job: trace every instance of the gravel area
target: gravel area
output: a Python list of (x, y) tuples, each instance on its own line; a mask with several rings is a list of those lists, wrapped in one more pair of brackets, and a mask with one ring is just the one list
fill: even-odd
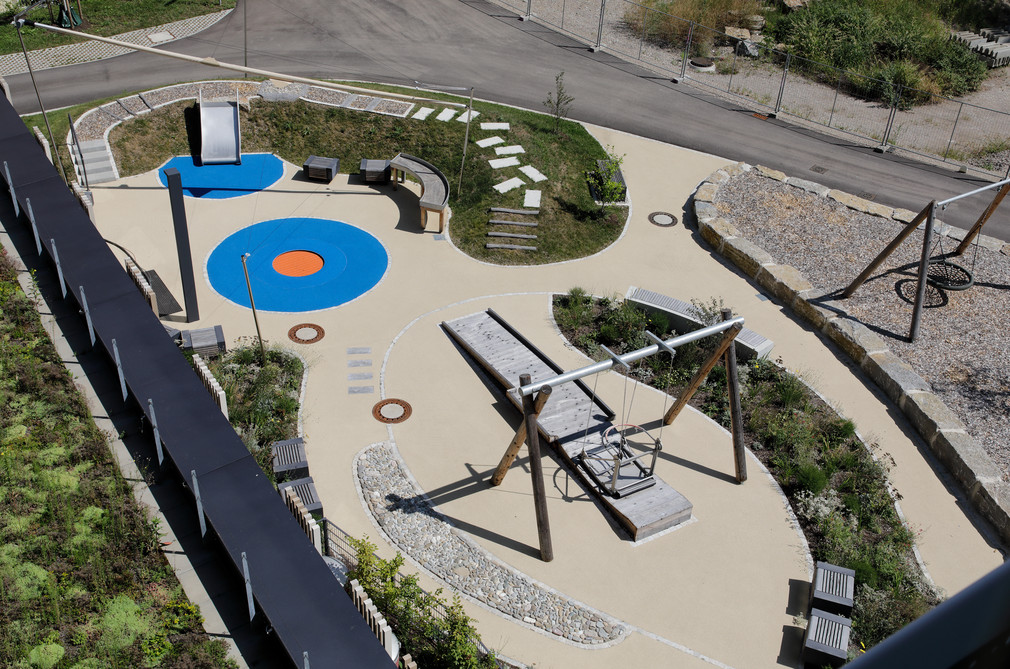
[(350, 109), (362, 110), (366, 108), (370, 104), (371, 104), (374, 98), (367, 96), (363, 96), (359, 95), (352, 100), (349, 105)]
[[(922, 246), (922, 231), (915, 231), (851, 298), (831, 303), (881, 336), (890, 349), (932, 385), (934, 392), (964, 421), (970, 434), (977, 439), (1003, 473), (1004, 480), (1010, 480), (1010, 329), (1010, 244), (997, 251), (974, 245), (956, 262), (974, 272), (976, 284), (967, 291), (929, 291), (918, 340), (914, 345), (906, 341), (911, 319), (918, 262)], [(750, 171), (732, 178), (721, 186), (713, 204), (747, 239), (764, 249), (779, 263), (795, 266), (824, 296), (840, 292), (902, 229), (900, 222), (854, 211), (839, 203)], [(937, 236), (940, 246), (934, 249), (934, 255), (952, 252), (958, 242), (950, 238)]]
[(453, 527), (433, 508), (405, 469), (396, 450), (387, 444), (378, 444), (367, 448), (359, 454), (355, 469), (357, 482), (368, 510), (393, 544), (455, 591), (463, 593), (492, 610), (575, 644), (596, 646), (615, 642), (628, 632), (620, 621), (572, 600), (501, 562)]
[(307, 100), (335, 106), (342, 106), (345, 101), (349, 96), (349, 94), (334, 90), (315, 87), (311, 87), (305, 96)]

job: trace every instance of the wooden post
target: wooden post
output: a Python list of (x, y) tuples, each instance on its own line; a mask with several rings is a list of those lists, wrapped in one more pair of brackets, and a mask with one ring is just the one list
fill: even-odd
[(712, 355), (696, 373), (685, 390), (679, 397), (664, 417), (664, 425), (670, 425), (676, 418), (702, 384), (717, 362), (731, 345), (737, 335), (742, 329), (741, 324), (736, 324), (724, 332), (723, 337), (719, 345)]
[[(516, 433), (497, 467), (490, 481), (491, 486), (500, 485), (516, 457), (526, 437), (527, 431), (527, 425), (525, 419), (517, 429)], [(533, 408), (535, 422), (543, 408), (551, 393), (551, 386), (544, 386), (536, 395)]]
[(892, 241), (863, 271), (842, 293), (842, 298), (849, 298), (861, 286), (884, 260), (891, 255), (894, 251), (927, 217), (935, 204), (934, 199), (910, 222), (906, 226)]
[[(524, 420), (526, 427), (526, 439), (530, 457), (530, 465), (535, 505), (539, 542), (542, 561), (549, 562), (553, 560), (553, 553), (543, 477), (537, 420), (534, 399), (530, 396), (522, 397)], [(531, 376), (527, 374), (522, 374), (519, 383), (520, 387), (531, 383)]]
[[(744, 446), (742, 409), (740, 399), (739, 379), (735, 346), (729, 346), (724, 354), (727, 373), (727, 387), (731, 419), (731, 429), (737, 482), (741, 483), (747, 480), (746, 461), (746, 454)], [(732, 313), (730, 309), (722, 309), (723, 320), (728, 320), (732, 318)]]
[(954, 253), (959, 256), (963, 254), (975, 237), (980, 233), (982, 228), (1001, 203), (1010, 190), (1010, 182), (1001, 187), (985, 210), (958, 246)]

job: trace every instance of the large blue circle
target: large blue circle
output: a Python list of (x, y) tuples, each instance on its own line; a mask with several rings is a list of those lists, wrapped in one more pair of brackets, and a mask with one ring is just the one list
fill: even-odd
[(221, 164), (199, 165), (196, 158), (191, 156), (176, 157), (169, 160), (158, 172), (161, 183), (167, 187), (167, 179), (164, 173), (164, 169), (173, 168), (179, 170), (184, 193), (192, 197), (207, 199), (222, 199), (242, 196), (268, 188), (283, 177), (283, 162), (273, 154), (263, 154), (243, 154), (241, 164)]
[[(246, 261), (253, 294), (257, 309), (280, 312), (302, 312), (331, 308), (351, 301), (374, 287), (383, 277), (388, 266), (388, 256), (382, 244), (372, 235), (358, 228), (338, 221), (310, 218), (285, 218), (258, 223), (233, 233), (212, 250), (207, 262), (207, 276), (213, 288), (225, 298), (242, 306), (251, 307), (241, 259), (246, 252), (250, 254)], [(284, 253), (297, 250), (310, 251), (322, 257), (324, 264), (320, 270), (308, 276), (297, 277), (282, 275), (273, 268), (273, 259)]]

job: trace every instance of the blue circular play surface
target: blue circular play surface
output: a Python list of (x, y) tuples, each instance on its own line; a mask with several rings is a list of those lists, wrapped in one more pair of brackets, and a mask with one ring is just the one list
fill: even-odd
[(243, 154), (241, 164), (221, 164), (199, 165), (195, 157), (185, 156), (172, 158), (158, 170), (160, 182), (167, 187), (167, 179), (164, 173), (165, 168), (173, 168), (179, 170), (184, 193), (192, 197), (208, 199), (221, 199), (237, 197), (262, 190), (277, 182), (283, 175), (283, 162), (273, 154)]
[[(248, 252), (247, 263), (253, 295), (257, 309), (280, 312), (301, 312), (325, 309), (347, 303), (368, 291), (382, 279), (388, 266), (388, 256), (382, 244), (372, 235), (356, 227), (337, 221), (312, 218), (283, 218), (257, 223), (234, 233), (222, 241), (211, 253), (207, 262), (207, 274), (213, 289), (232, 302), (246, 307), (250, 306), (241, 257)], [(311, 258), (313, 254), (323, 261), (320, 269), (317, 264), (300, 268), (308, 274), (296, 276), (279, 272), (276, 267), (284, 267), (283, 259), (298, 256)]]

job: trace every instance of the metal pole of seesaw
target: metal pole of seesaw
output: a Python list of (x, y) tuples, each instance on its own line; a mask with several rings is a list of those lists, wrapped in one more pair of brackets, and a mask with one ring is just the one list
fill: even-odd
[(913, 312), (912, 321), (908, 337), (909, 342), (915, 342), (920, 330), (922, 311), (925, 296), (930, 252), (937, 205), (935, 203), (929, 210), (924, 231), (922, 251), (919, 268), (917, 289)]

